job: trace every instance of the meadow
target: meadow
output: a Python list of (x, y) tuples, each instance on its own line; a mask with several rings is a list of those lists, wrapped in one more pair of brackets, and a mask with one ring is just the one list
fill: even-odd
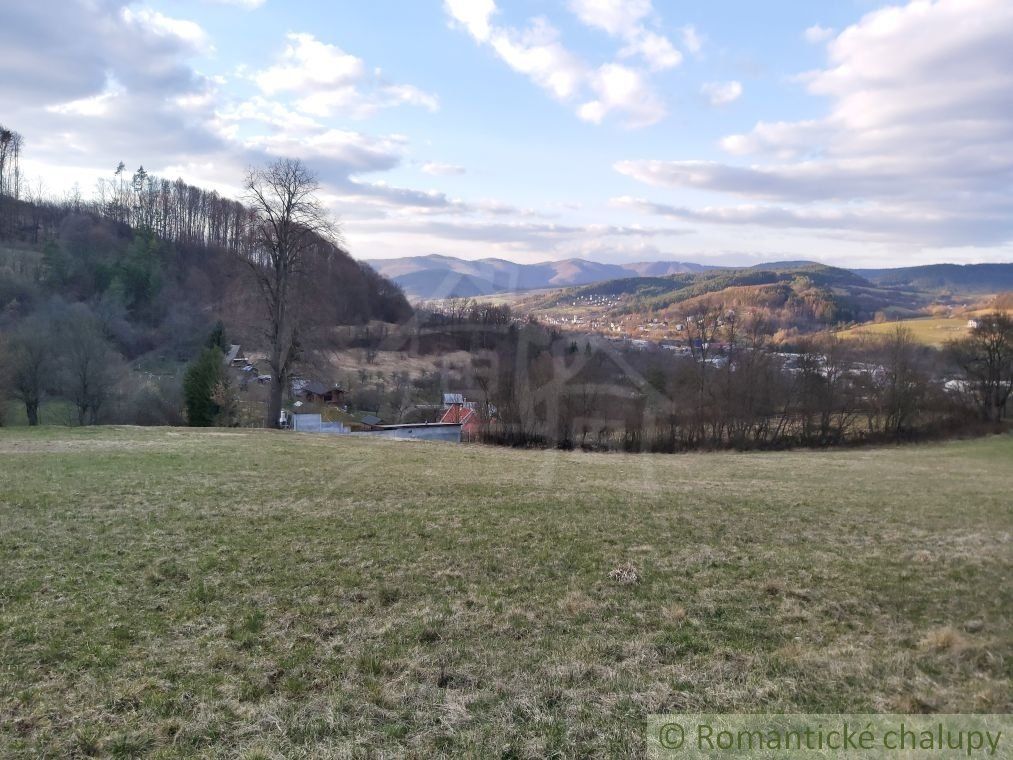
[(49, 427), (0, 431), (0, 757), (201, 757), (482, 756), (641, 756), (645, 716), (654, 712), (1007, 712), (1013, 709), (1013, 551), (1013, 436), (890, 448), (748, 454), (610, 455), (307, 436), (265, 431)]
[(913, 339), (919, 343), (941, 349), (947, 342), (965, 338), (971, 333), (967, 322), (972, 315), (968, 314), (957, 317), (924, 317), (877, 323), (873, 322), (858, 325), (839, 332), (843, 338), (880, 337), (887, 337), (894, 334), (899, 326), (909, 330)]

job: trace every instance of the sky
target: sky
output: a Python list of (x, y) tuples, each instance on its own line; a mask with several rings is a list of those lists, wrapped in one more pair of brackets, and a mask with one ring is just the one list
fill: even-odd
[(32, 187), (60, 197), (76, 184), (87, 197), (100, 177), (110, 177), (118, 163), (239, 196), (245, 170), (283, 156), (303, 159), (317, 174), (350, 253), (362, 260), (431, 254), (530, 262), (575, 258), (618, 263), (665, 259), (735, 265), (794, 258), (854, 267), (1013, 261), (1013, 4), (1010, 0), (921, 0), (892, 4), (864, 0), (708, 0), (370, 0), (34, 0), (8, 4), (0, 27), (0, 122), (25, 135), (25, 171)]

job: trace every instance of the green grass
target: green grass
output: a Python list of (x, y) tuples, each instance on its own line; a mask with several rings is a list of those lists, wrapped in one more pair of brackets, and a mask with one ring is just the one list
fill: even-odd
[[(640, 730), (647, 713), (678, 711), (1006, 711), (1011, 710), (1011, 529), (1013, 525), (1013, 436), (900, 448), (764, 454), (600, 455), (300, 436), (287, 433), (106, 428), (0, 430), (0, 756), (325, 757), (338, 755), (623, 756), (643, 754)], [(632, 563), (640, 582), (626, 585), (609, 578), (613, 568)]]
[[(77, 424), (77, 409), (71, 402), (61, 399), (46, 399), (40, 404), (39, 413), (39, 420), (41, 425), (64, 425)], [(0, 403), (6, 404), (3, 422), (5, 426), (11, 427), (28, 426), (28, 420), (24, 404), (16, 401), (6, 401), (0, 400)]]
[(911, 331), (914, 340), (925, 345), (940, 347), (949, 341), (963, 338), (970, 334), (967, 315), (962, 317), (944, 318), (927, 317), (877, 323), (866, 323), (840, 332), (841, 337), (850, 338), (865, 336), (886, 336), (893, 335), (899, 325)]

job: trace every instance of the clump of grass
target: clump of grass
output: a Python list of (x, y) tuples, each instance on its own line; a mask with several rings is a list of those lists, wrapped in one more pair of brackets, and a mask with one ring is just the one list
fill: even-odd
[(578, 617), (587, 615), (594, 610), (597, 606), (594, 600), (582, 591), (576, 590), (571, 590), (560, 600), (560, 607), (569, 617)]
[(182, 584), (189, 580), (189, 573), (173, 558), (160, 558), (149, 568), (145, 574), (145, 580), (152, 585), (171, 584)]
[(85, 757), (94, 757), (99, 755), (101, 750), (101, 733), (96, 727), (86, 726), (75, 731), (72, 744), (75, 753)]
[(680, 624), (685, 621), (688, 616), (688, 612), (686, 608), (679, 604), (673, 604), (663, 608), (661, 617), (666, 623), (674, 625)]
[(388, 607), (396, 603), (401, 597), (401, 592), (400, 588), (391, 586), (383, 585), (378, 590), (377, 595), (377, 599), (380, 605), (384, 607)]
[(248, 649), (256, 645), (264, 629), (265, 617), (264, 613), (258, 609), (247, 614), (236, 624), (230, 626), (228, 633), (230, 639), (236, 642), (241, 648)]
[(190, 587), (188, 591), (188, 598), (193, 602), (200, 605), (205, 605), (215, 600), (217, 595), (215, 587), (211, 584), (207, 582), (206, 578), (200, 577)]
[(960, 652), (967, 648), (969, 642), (961, 633), (951, 626), (945, 626), (928, 632), (919, 642), (919, 647), (924, 650), (938, 652)]
[(610, 579), (619, 585), (626, 586), (631, 586), (640, 583), (641, 579), (641, 574), (637, 567), (631, 562), (626, 562), (615, 567), (609, 574)]
[(154, 746), (154, 740), (149, 735), (125, 733), (112, 738), (108, 746), (109, 755), (113, 758), (126, 760), (146, 756)]

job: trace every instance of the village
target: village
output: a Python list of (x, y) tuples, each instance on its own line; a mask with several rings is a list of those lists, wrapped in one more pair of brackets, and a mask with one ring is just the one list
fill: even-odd
[[(290, 402), (282, 409), (279, 425), (281, 429), (301, 433), (379, 437), (400, 440), (436, 440), (456, 443), (477, 438), (483, 420), (494, 420), (495, 406), (468, 399), (463, 393), (443, 393), (441, 403), (416, 403), (412, 408), (425, 418), (415, 422), (391, 421), (380, 418), (378, 409), (373, 412), (352, 409), (347, 390), (337, 383), (297, 376), (290, 383)], [(259, 373), (255, 359), (247, 358), (239, 344), (231, 344), (224, 358), (225, 366), (240, 379), (236, 385), (241, 396), (271, 382), (271, 375)], [(246, 403), (257, 403), (252, 399)]]

